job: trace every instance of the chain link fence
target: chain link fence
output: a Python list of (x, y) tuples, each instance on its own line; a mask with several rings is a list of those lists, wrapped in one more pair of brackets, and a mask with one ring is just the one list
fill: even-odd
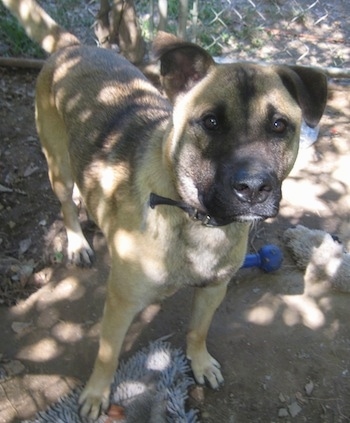
[[(188, 12), (185, 24), (187, 39), (198, 43), (221, 60), (237, 60), (260, 61), (267, 63), (282, 63), (333, 68), (343, 71), (342, 76), (350, 77), (350, 2), (346, 0), (188, 0)], [(63, 26), (74, 31), (85, 44), (97, 44), (92, 27), (99, 9), (99, 0), (45, 0), (45, 9)], [(175, 34), (179, 31), (179, 17), (182, 3), (187, 0), (141, 0), (134, 1), (143, 36), (147, 41), (151, 41), (158, 28), (160, 20), (158, 7), (159, 1), (167, 3), (167, 21), (164, 29)], [(0, 3), (0, 55), (10, 55), (13, 50), (17, 54), (22, 54), (31, 56), (32, 52), (26, 43), (22, 48), (23, 37), (18, 31), (24, 31), (15, 24)], [(19, 48), (17, 53), (14, 48), (9, 47), (10, 43)]]
[[(198, 0), (198, 16), (194, 12), (193, 3), (190, 3), (187, 24), (187, 38), (200, 44), (215, 56), (222, 56), (228, 59), (291, 63), (327, 67), (350, 68), (350, 4), (343, 0), (335, 0), (331, 2), (320, 0), (218, 0), (214, 1)], [(178, 2), (176, 1), (175, 11), (169, 13), (167, 29), (176, 34)], [(139, 11), (142, 28), (147, 28), (147, 20), (152, 20), (153, 27), (157, 28), (157, 7), (154, 7), (155, 13), (152, 17)]]

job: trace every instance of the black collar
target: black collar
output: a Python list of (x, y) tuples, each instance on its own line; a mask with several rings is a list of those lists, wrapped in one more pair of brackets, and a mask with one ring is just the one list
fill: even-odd
[(149, 204), (153, 210), (157, 205), (164, 205), (175, 206), (181, 209), (187, 213), (190, 217), (192, 219), (196, 221), (200, 221), (204, 226), (215, 227), (220, 226), (216, 221), (216, 220), (209, 215), (181, 201), (177, 201), (157, 195), (158, 194), (150, 193)]

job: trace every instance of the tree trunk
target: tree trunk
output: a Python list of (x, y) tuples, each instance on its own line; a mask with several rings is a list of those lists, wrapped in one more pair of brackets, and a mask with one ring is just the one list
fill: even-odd
[(180, 6), (178, 22), (178, 28), (177, 35), (181, 38), (185, 40), (186, 38), (187, 19), (188, 17), (188, 0), (180, 0)]
[(195, 43), (197, 42), (198, 23), (199, 5), (199, 0), (194, 0), (193, 2), (193, 6), (191, 15), (192, 20), (192, 24), (191, 41)]
[(114, 44), (118, 45), (121, 54), (134, 64), (138, 64), (142, 62), (145, 52), (145, 44), (139, 27), (133, 0), (113, 0), (111, 7), (109, 0), (100, 0), (100, 10), (97, 17), (97, 21), (95, 27), (95, 31), (100, 43), (104, 47), (111, 48)]
[(111, 9), (109, 2), (109, 0), (100, 0), (100, 9), (97, 15), (96, 20), (94, 27), (94, 32), (98, 39), (100, 46), (107, 48), (111, 48), (110, 37), (110, 29), (109, 16)]
[(166, 29), (168, 14), (167, 16), (168, 8), (168, 0), (158, 0), (159, 20), (158, 30), (161, 31), (165, 31)]

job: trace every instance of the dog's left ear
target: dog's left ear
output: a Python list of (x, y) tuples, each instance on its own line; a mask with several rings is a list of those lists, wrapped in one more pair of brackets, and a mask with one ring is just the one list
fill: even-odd
[(323, 114), (327, 100), (327, 78), (324, 73), (316, 69), (299, 66), (279, 66), (277, 71), (283, 83), (298, 103), (302, 110), (303, 117), (308, 126), (313, 127), (317, 126)]
[(153, 53), (156, 58), (160, 59), (161, 65), (160, 71), (161, 77), (161, 84), (170, 100), (174, 102), (175, 98), (180, 94), (188, 91), (207, 75), (210, 68), (214, 65), (214, 61), (210, 55), (203, 49), (197, 45), (189, 42), (186, 42), (170, 34), (163, 32), (159, 32), (156, 37), (153, 43)]

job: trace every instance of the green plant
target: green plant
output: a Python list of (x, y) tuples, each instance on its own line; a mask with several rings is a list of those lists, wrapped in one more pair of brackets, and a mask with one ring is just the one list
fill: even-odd
[(4, 6), (0, 3), (0, 41), (3, 52), (1, 53), (6, 56), (25, 56), (37, 58), (41, 58), (45, 57), (44, 51), (34, 42), (27, 36), (23, 28)]
[[(0, 3), (0, 46), (3, 55), (10, 56), (16, 56), (40, 58), (44, 58), (46, 53), (33, 41), (27, 36), (23, 28), (5, 7)], [(83, 5), (81, 0), (56, 0), (53, 2), (43, 4), (48, 14), (64, 28), (71, 29), (79, 28), (79, 30), (84, 29), (92, 34), (91, 27), (95, 18), (89, 13), (80, 13)]]
[(52, 3), (48, 3), (45, 8), (49, 15), (63, 27), (68, 29), (72, 28), (81, 27), (90, 27), (93, 23), (94, 19), (92, 15), (84, 13), (81, 13), (81, 9), (84, 7), (84, 3), (80, 0), (56, 0)]

